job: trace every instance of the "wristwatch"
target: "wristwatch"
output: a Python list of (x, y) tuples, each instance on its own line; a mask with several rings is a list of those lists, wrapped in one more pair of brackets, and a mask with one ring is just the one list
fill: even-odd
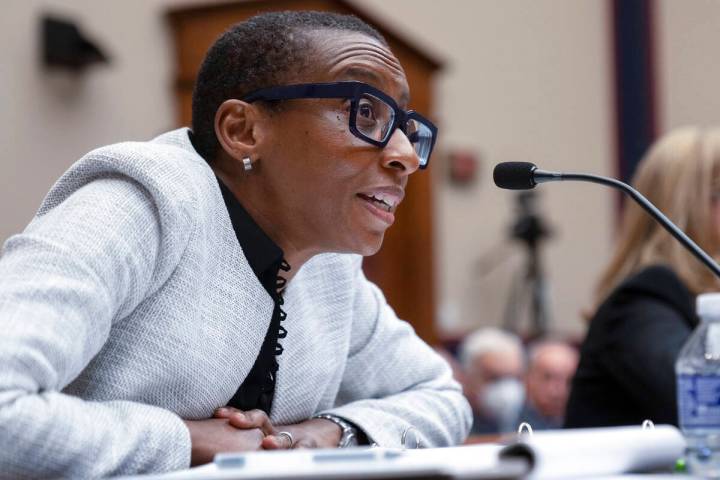
[(358, 446), (358, 435), (357, 428), (350, 423), (343, 419), (329, 414), (319, 414), (312, 417), (313, 418), (318, 418), (327, 420), (332, 422), (339, 426), (341, 430), (341, 437), (338, 443), (337, 448), (344, 448)]

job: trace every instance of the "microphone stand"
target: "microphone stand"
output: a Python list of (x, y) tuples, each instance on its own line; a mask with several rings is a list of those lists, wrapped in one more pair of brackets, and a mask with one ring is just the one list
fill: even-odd
[(682, 244), (700, 261), (705, 265), (720, 279), (720, 267), (711, 256), (704, 251), (689, 237), (680, 229), (675, 226), (665, 215), (641, 194), (636, 190), (630, 186), (618, 180), (601, 176), (586, 174), (548, 172), (537, 169), (533, 171), (533, 178), (536, 183), (544, 183), (550, 181), (581, 181), (605, 185), (622, 190), (635, 200), (639, 205), (661, 224), (661, 226)]

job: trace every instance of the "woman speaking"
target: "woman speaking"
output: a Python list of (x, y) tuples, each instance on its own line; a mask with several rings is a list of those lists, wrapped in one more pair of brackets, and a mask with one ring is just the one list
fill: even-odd
[(408, 177), (428, 165), (437, 129), (422, 115), (406, 110), (410, 92), (403, 69), (379, 33), (355, 17), (313, 12), (281, 12), (257, 16), (230, 28), (209, 50), (199, 73), (193, 98), (192, 130), (182, 128), (146, 142), (127, 142), (100, 148), (80, 159), (55, 184), (27, 229), (7, 240), (0, 262), (0, 417), (0, 477), (92, 477), (179, 469), (211, 460), (220, 451), (307, 447), (343, 447), (359, 444), (443, 446), (461, 442), (470, 428), (470, 410), (446, 363), (415, 335), (411, 327), (397, 318), (379, 290), (362, 275), (361, 256), (376, 253), (403, 197)]

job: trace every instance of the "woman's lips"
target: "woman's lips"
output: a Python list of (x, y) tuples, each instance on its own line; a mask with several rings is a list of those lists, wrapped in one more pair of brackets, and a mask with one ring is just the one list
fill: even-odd
[(394, 212), (395, 206), (390, 206), (371, 197), (363, 194), (356, 195), (359, 197), (365, 207), (378, 219), (388, 226), (392, 225), (395, 219)]

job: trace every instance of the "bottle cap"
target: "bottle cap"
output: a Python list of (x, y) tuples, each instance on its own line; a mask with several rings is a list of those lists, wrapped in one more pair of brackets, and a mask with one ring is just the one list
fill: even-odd
[(715, 316), (720, 316), (720, 293), (705, 293), (697, 296), (696, 301), (696, 314), (701, 317), (706, 315)]

